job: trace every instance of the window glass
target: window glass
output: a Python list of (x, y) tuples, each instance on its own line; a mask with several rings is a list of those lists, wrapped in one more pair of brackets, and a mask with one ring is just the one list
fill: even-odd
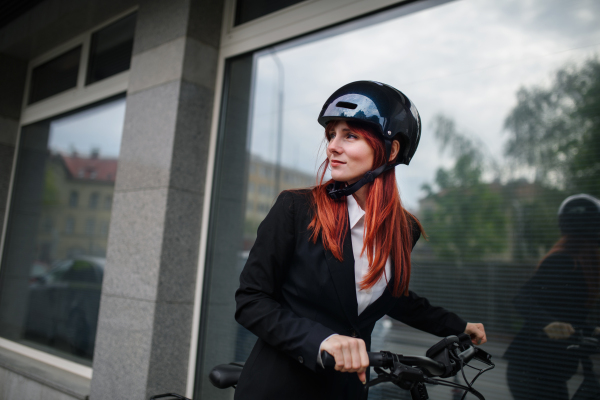
[(31, 76), (28, 104), (31, 104), (67, 90), (76, 87), (80, 60), (81, 56), (81, 45), (43, 64), (33, 68)]
[[(72, 113), (22, 127), (10, 208), (0, 271), (0, 336), (86, 365), (91, 365), (97, 325), (98, 311), (106, 253), (110, 207), (98, 207), (99, 198), (112, 198), (119, 155), (126, 99), (120, 97)], [(96, 221), (104, 221), (100, 230)]]
[[(525, 2), (498, 2), (491, 0), (464, 0), (426, 8), (427, 2), (415, 2), (349, 25), (254, 54), (253, 65), (243, 59), (231, 60), (227, 74), (233, 87), (226, 88), (218, 155), (208, 248), (206, 284), (220, 291), (206, 290), (203, 317), (204, 347), (200, 393), (210, 399), (228, 395), (211, 389), (204, 375), (217, 363), (246, 360), (256, 338), (233, 320), (237, 278), (256, 237), (257, 227), (281, 190), (314, 185), (317, 168), (324, 159), (324, 130), (316, 121), (324, 101), (340, 86), (356, 80), (377, 80), (399, 88), (415, 103), (421, 115), (423, 127), (420, 145), (409, 166), (397, 166), (396, 173), (404, 206), (419, 218), (430, 239), (420, 239), (412, 254), (411, 290), (471, 321), (485, 323), (489, 341), (484, 347), (493, 357), (497, 369), (480, 377), (475, 387), (488, 399), (550, 398), (557, 393), (573, 396), (584, 380), (589, 362), (599, 368), (597, 356), (574, 352), (570, 345), (600, 326), (598, 306), (599, 270), (598, 239), (583, 226), (576, 235), (558, 227), (559, 205), (571, 195), (586, 193), (600, 198), (600, 28), (600, 3), (581, 0), (568, 2), (536, 0)], [(376, 325), (372, 335), (372, 350), (388, 350), (404, 354), (422, 355), (438, 339), (386, 317)], [(383, 385), (371, 389), (369, 399), (398, 398), (395, 387)], [(463, 395), (446, 387), (429, 386), (430, 398), (459, 398)], [(575, 333), (566, 341), (559, 332), (571, 325)]]
[(107, 26), (92, 34), (86, 84), (90, 84), (106, 78), (129, 69), (130, 65), (133, 46), (133, 40), (137, 14), (133, 13)]

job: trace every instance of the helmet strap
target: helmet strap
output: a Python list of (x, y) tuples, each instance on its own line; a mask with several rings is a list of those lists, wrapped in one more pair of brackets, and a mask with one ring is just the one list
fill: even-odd
[[(327, 186), (326, 189), (330, 197), (335, 200), (339, 200), (354, 193), (366, 184), (372, 182), (382, 173), (388, 170), (395, 168), (395, 164), (390, 164), (386, 163), (374, 170), (366, 172), (360, 180), (351, 185), (345, 186), (343, 182), (335, 181)], [(388, 161), (391, 153), (392, 142), (389, 140), (384, 140), (385, 148), (385, 159)]]

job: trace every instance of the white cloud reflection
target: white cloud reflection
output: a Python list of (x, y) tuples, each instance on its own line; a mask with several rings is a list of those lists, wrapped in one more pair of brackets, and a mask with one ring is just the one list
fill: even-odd
[(117, 158), (119, 154), (125, 113), (125, 97), (117, 100), (107, 103), (52, 121), (50, 125), (50, 134), (48, 146), (53, 152), (70, 152), (75, 151), (82, 155), (89, 155), (93, 148), (99, 150), (100, 157)]
[[(336, 88), (355, 80), (375, 80), (387, 83), (404, 92), (417, 106), (423, 122), (423, 137), (410, 167), (400, 166), (397, 170), (403, 200), (409, 208), (416, 209), (422, 193), (419, 189), (424, 182), (432, 182), (437, 168), (451, 164), (451, 157), (440, 154), (432, 134), (430, 122), (435, 113), (443, 113), (454, 119), (460, 129), (480, 138), (495, 158), (502, 163), (503, 147), (506, 137), (503, 133), (503, 120), (516, 102), (515, 94), (521, 86), (550, 84), (554, 71), (569, 63), (579, 63), (597, 54), (600, 47), (600, 2), (589, 0), (564, 1), (532, 0), (525, 1), (463, 0), (448, 3), (352, 31), (277, 51), (285, 73), (282, 163), (313, 174), (324, 156), (318, 152), (324, 132), (316, 119), (323, 103)], [(277, 113), (278, 72), (271, 54), (265, 53), (257, 59), (251, 147), (252, 152), (269, 161), (275, 162), (275, 137)]]

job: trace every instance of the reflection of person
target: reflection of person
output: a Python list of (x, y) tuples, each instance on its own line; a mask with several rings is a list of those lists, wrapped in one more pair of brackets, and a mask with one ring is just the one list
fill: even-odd
[[(326, 128), (327, 158), (322, 165), (321, 184), (312, 189), (283, 192), (259, 228), (257, 238), (240, 278), (240, 287), (236, 294), (237, 307), (236, 320), (259, 337), (246, 363), (235, 394), (236, 399), (351, 399), (362, 398), (368, 360), (366, 352), (370, 347), (370, 336), (376, 321), (386, 314), (419, 329), (441, 336), (468, 332), (478, 344), (486, 341), (483, 325), (467, 323), (456, 315), (440, 307), (434, 307), (425, 299), (408, 290), (410, 271), (410, 253), (421, 233), (421, 227), (415, 217), (402, 208), (395, 179), (394, 166), (401, 163), (408, 164), (416, 149), (420, 135), (420, 120), (417, 110), (408, 98), (392, 87), (375, 82), (360, 81), (349, 84), (339, 89), (326, 101), (318, 120)], [(337, 370), (351, 374), (324, 371), (319, 367), (321, 349), (335, 356)], [(332, 180), (322, 184), (326, 168), (331, 170)]]
[(515, 305), (525, 320), (524, 325), (509, 347), (505, 355), (509, 361), (507, 375), (509, 387), (515, 400), (528, 399), (569, 399), (566, 382), (576, 373), (579, 362), (579, 355), (566, 348), (573, 343), (575, 330), (582, 329), (585, 336), (600, 333), (600, 329), (587, 326), (586, 319), (598, 296), (600, 281), (600, 201), (592, 196), (582, 194), (569, 197), (562, 204), (559, 210), (559, 224), (562, 236), (541, 262), (532, 278), (523, 286), (515, 300)]

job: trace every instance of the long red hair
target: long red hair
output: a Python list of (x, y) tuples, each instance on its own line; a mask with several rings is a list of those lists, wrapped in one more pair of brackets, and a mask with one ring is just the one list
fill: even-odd
[[(392, 169), (383, 173), (371, 183), (367, 185), (368, 191), (365, 207), (365, 235), (361, 256), (366, 251), (369, 266), (369, 270), (361, 284), (361, 290), (373, 287), (385, 273), (385, 265), (389, 255), (394, 269), (393, 296), (399, 297), (408, 293), (411, 270), (412, 232), (412, 221), (418, 224), (420, 231), (425, 233), (415, 217), (403, 208), (396, 183), (395, 170)], [(348, 228), (348, 215), (346, 198), (336, 201), (329, 197), (326, 188), (333, 180), (322, 183), (330, 161), (325, 159), (319, 169), (317, 186), (312, 191), (314, 215), (309, 227), (312, 231), (311, 239), (315, 244), (320, 235), (324, 246), (337, 260), (343, 261), (343, 244)], [(385, 164), (385, 146), (372, 130), (365, 126), (347, 121), (349, 128), (364, 138), (374, 151), (373, 169)], [(338, 121), (330, 121), (325, 130), (325, 137), (334, 128)]]

